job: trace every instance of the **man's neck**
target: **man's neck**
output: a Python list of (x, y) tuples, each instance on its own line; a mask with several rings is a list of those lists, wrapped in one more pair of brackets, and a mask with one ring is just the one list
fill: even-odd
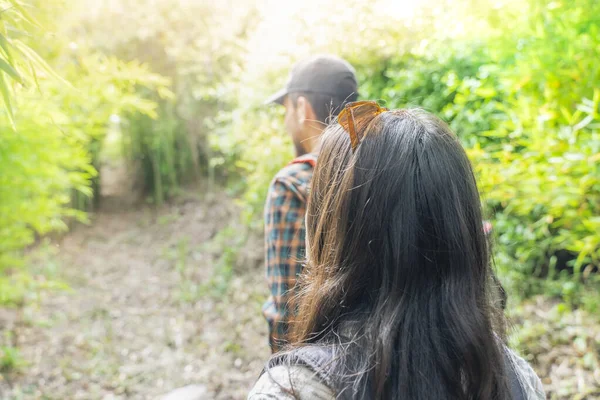
[(312, 127), (303, 144), (304, 149), (306, 153), (311, 153), (317, 150), (317, 149), (320, 144), (320, 137), (325, 127), (319, 126), (317, 127)]

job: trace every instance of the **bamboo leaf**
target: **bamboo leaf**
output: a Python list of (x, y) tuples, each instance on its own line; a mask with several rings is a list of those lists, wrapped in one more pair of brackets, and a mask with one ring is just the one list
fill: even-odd
[(7, 62), (4, 59), (0, 58), (0, 69), (2, 70), (18, 82), (22, 84), (23, 82), (21, 77), (17, 71)]
[(4, 73), (0, 72), (0, 91), (2, 95), (5, 105), (6, 112), (12, 127), (16, 129), (14, 121), (14, 115), (12, 109), (12, 105), (9, 87), (4, 77)]
[(44, 70), (50, 75), (64, 84), (72, 88), (71, 84), (55, 72), (35, 51), (21, 41), (15, 40), (14, 43), (15, 48), (32, 63), (36, 66)]
[(11, 64), (12, 62), (12, 55), (10, 51), (10, 47), (8, 41), (5, 36), (0, 33), (0, 46), (4, 51), (6, 55), (7, 59)]
[(22, 18), (31, 24), (39, 28), (42, 28), (42, 25), (28, 12), (18, 0), (9, 0), (9, 1), (14, 8), (20, 13)]
[(31, 73), (35, 83), (37, 89), (40, 94), (42, 93), (39, 83), (36, 70), (35, 67), (31, 61), (29, 61), (29, 65), (31, 70)]
[(592, 115), (589, 115), (573, 127), (573, 130), (576, 131), (580, 130), (584, 128), (591, 123), (594, 119)]

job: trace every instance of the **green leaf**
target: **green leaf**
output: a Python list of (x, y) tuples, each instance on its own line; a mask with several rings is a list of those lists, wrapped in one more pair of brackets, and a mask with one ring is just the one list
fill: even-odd
[(9, 0), (9, 1), (13, 7), (17, 10), (18, 10), (21, 15), (22, 18), (31, 24), (39, 28), (42, 28), (42, 25), (28, 12), (18, 0)]
[(44, 70), (50, 75), (64, 84), (72, 88), (73, 88), (71, 84), (55, 72), (35, 51), (25, 44), (19, 40), (15, 40), (14, 43), (15, 48), (24, 56), (34, 65)]
[(492, 98), (497, 95), (497, 90), (491, 87), (480, 87), (475, 90), (476, 95), (486, 99)]
[(18, 82), (22, 84), (23, 82), (21, 77), (17, 71), (8, 63), (4, 60), (5, 59), (0, 58), (0, 69), (7, 73), (9, 75)]
[(588, 116), (584, 118), (584, 119), (574, 126), (573, 125), (573, 130), (576, 131), (580, 130), (584, 128), (591, 123), (594, 119), (592, 115), (588, 115)]
[(35, 67), (31, 61), (29, 61), (29, 65), (31, 70), (32, 76), (33, 78), (37, 89), (40, 94), (42, 93), (39, 83), (36, 70)]
[(14, 115), (12, 109), (12, 105), (9, 87), (4, 77), (4, 73), (0, 72), (0, 91), (2, 95), (5, 105), (6, 112), (12, 127), (16, 130), (14, 119)]
[(12, 62), (12, 55), (10, 51), (10, 47), (8, 42), (5, 36), (0, 33), (0, 46), (4, 51), (6, 55), (7, 59), (11, 64)]

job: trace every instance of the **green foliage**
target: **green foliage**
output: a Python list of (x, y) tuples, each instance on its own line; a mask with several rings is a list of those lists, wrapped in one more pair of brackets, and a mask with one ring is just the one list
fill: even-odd
[(160, 205), (165, 199), (173, 194), (182, 184), (198, 174), (198, 165), (187, 133), (181, 121), (173, 116), (174, 106), (171, 102), (163, 101), (159, 103), (158, 118), (151, 118), (150, 116), (137, 113), (130, 114), (124, 120), (121, 130), (123, 137), (124, 154), (137, 174), (134, 176), (136, 181), (141, 183), (142, 189), (147, 193), (151, 193), (155, 202)]
[[(0, 161), (3, 171), (0, 180), (0, 266), (5, 267), (13, 265), (15, 252), (33, 242), (35, 235), (43, 235), (49, 232), (66, 229), (65, 218), (75, 218), (81, 221), (87, 220), (85, 214), (71, 207), (71, 192), (76, 191), (78, 199), (90, 198), (94, 193), (90, 185), (98, 192), (99, 185), (91, 183), (97, 176), (100, 146), (109, 124), (110, 116), (127, 111), (154, 115), (155, 104), (135, 95), (136, 84), (144, 78), (142, 67), (129, 65), (126, 72), (118, 61), (91, 56), (90, 59), (78, 60), (82, 63), (72, 72), (75, 84), (73, 88), (51, 78), (45, 79), (39, 78), (42, 97), (35, 88), (19, 90), (18, 110), (15, 114), (16, 131), (8, 128), (9, 120), (5, 118), (0, 151)], [(86, 202), (80, 200), (74, 205), (79, 209), (88, 209)]]
[[(118, 122), (130, 118), (147, 119), (153, 123), (158, 119), (160, 111), (158, 101), (167, 102), (174, 96), (169, 89), (169, 79), (150, 72), (147, 66), (137, 61), (124, 62), (112, 56), (109, 57), (77, 47), (61, 64), (67, 78), (73, 83), (74, 89), (70, 90), (55, 88), (56, 92), (49, 94), (53, 102), (60, 102), (68, 113), (63, 120), (62, 130), (71, 132), (82, 141), (91, 157), (91, 166), (99, 172), (106, 136), (111, 130), (116, 133), (123, 149), (131, 149), (131, 144), (139, 140), (144, 140), (154, 132), (150, 131), (140, 133), (127, 129), (127, 125), (121, 126)], [(92, 179), (92, 192), (96, 205), (100, 194), (100, 175)], [(75, 205), (78, 209), (89, 210), (94, 206), (80, 196), (75, 196)], [(125, 150), (131, 161), (135, 159), (135, 153)]]
[(217, 258), (211, 278), (199, 287), (199, 293), (212, 296), (216, 298), (222, 298), (227, 292), (230, 286), (231, 279), (233, 278), (234, 267), (238, 259), (239, 252), (247, 238), (247, 232), (231, 227), (227, 227), (218, 232), (212, 240), (206, 244), (205, 249), (211, 251), (216, 251), (220, 254), (215, 258)]
[[(56, 13), (60, 0), (53, 0), (53, 7), (36, 0), (27, 8), (16, 0), (3, 0), (8, 7), (0, 24), (0, 87), (7, 110), (0, 117), (0, 166), (0, 269), (12, 269), (19, 264), (19, 251), (44, 233), (65, 229), (69, 218), (84, 221), (100, 191), (100, 175), (108, 134), (112, 139), (110, 152), (127, 160), (134, 181), (160, 204), (186, 182), (207, 175), (211, 183), (225, 177), (232, 191), (240, 192), (246, 224), (260, 229), (263, 203), (270, 180), (292, 157), (292, 145), (282, 125), (282, 109), (261, 105), (266, 97), (285, 83), (287, 72), (295, 60), (316, 52), (338, 53), (357, 67), (362, 98), (378, 99), (390, 107), (420, 106), (444, 118), (463, 141), (476, 168), (485, 207), (495, 227), (498, 265), (505, 280), (527, 293), (542, 290), (537, 283), (522, 276), (548, 276), (559, 279), (552, 290), (567, 299), (573, 296), (568, 282), (579, 285), (600, 263), (600, 132), (600, 90), (596, 89), (600, 80), (598, 25), (592, 16), (600, 14), (600, 5), (591, 0), (545, 2), (541, 0), (515, 1), (431, 0), (418, 7), (399, 7), (394, 1), (378, 1), (379, 7), (351, 0), (332, 17), (327, 7), (312, 7), (310, 0), (280, 10), (271, 9), (267, 0), (232, 8), (231, 4), (190, 1), (182, 8), (174, 0), (158, 0), (149, 8), (146, 0), (125, 0), (118, 7), (82, 1), (68, 13)], [(45, 35), (39, 21), (55, 25), (56, 35)], [(575, 274), (563, 276), (565, 269)]]
[(0, 23), (0, 89), (4, 106), (4, 111), (12, 127), (14, 128), (13, 91), (13, 83), (23, 85), (37, 81), (36, 67), (49, 72), (50, 69), (37, 53), (24, 43), (19, 37), (23, 30), (38, 30), (40, 26), (36, 19), (32, 16), (19, 0), (1, 0), (0, 5), (2, 16)]
[[(592, 1), (581, 1), (570, 3), (550, 3), (532, 1), (532, 11), (523, 25), (523, 30), (514, 32), (514, 38), (495, 44), (502, 48), (504, 55), (496, 63), (506, 66), (499, 71), (506, 117), (494, 126), (495, 133), (510, 140), (504, 140), (501, 148), (475, 149), (472, 154), (479, 173), (482, 192), (490, 209), (495, 210), (499, 245), (505, 256), (504, 269), (520, 269), (526, 274), (546, 274), (553, 269), (558, 254), (564, 250), (573, 255), (566, 265), (574, 269), (576, 279), (586, 276), (592, 268), (600, 266), (600, 227), (598, 217), (600, 210), (600, 144), (599, 121), (600, 91), (594, 88), (600, 80), (600, 70), (593, 60), (600, 48), (597, 24), (588, 17), (600, 12), (599, 4)], [(519, 50), (516, 54), (511, 51), (513, 42)]]
[[(474, 163), (487, 209), (493, 215), (498, 251), (497, 262), (505, 277), (519, 289), (535, 291), (535, 284), (522, 276), (556, 275), (557, 254), (563, 254), (560, 268), (573, 267), (578, 280), (580, 271), (600, 266), (600, 227), (597, 216), (600, 211), (600, 187), (598, 115), (600, 92), (592, 89), (600, 79), (599, 69), (594, 63), (592, 54), (598, 55), (599, 45), (597, 27), (582, 10), (599, 8), (591, 1), (565, 4), (531, 1), (529, 13), (521, 17), (522, 28), (477, 42), (456, 41), (434, 45), (422, 55), (405, 54), (384, 67), (382, 83), (369, 83), (374, 89), (384, 88), (381, 92), (369, 93), (368, 97), (382, 98), (393, 106), (418, 105), (441, 115), (459, 135), (467, 147)], [(568, 284), (560, 294), (569, 299)]]
[(239, 66), (243, 57), (243, 41), (255, 18), (255, 8), (251, 3), (233, 5), (226, 2), (189, 1), (183, 6), (176, 0), (158, 0), (150, 6), (147, 0), (123, 0), (119, 7), (90, 0), (88, 5), (84, 0), (77, 11), (76, 17), (69, 21), (68, 31), (78, 32), (84, 27), (86, 34), (83, 39), (91, 46), (124, 59), (137, 59), (146, 62), (154, 72), (170, 78), (175, 96), (167, 102), (159, 100), (159, 118), (153, 119), (137, 114), (124, 117), (122, 130), (126, 144), (125, 154), (143, 187), (159, 203), (177, 191), (181, 184), (201, 177), (204, 172), (214, 179), (214, 173), (222, 163), (218, 160), (226, 157), (217, 147), (208, 145), (208, 138), (215, 135), (223, 123), (214, 117), (225, 110), (232, 111), (238, 88), (230, 85), (240, 71)]
[[(277, 172), (293, 158), (293, 154), (291, 141), (282, 124), (283, 118), (282, 110), (260, 110), (255, 107), (247, 107), (237, 112), (232, 128), (232, 135), (240, 140), (226, 150), (221, 149), (225, 155), (236, 156), (234, 167), (240, 170), (246, 190), (244, 192), (239, 203), (242, 208), (244, 222), (255, 229), (260, 229), (262, 225), (262, 212), (268, 185)], [(229, 139), (231, 136), (222, 135)], [(223, 145), (223, 141), (217, 143)]]
[[(27, 66), (26, 73), (20, 73), (23, 82), (10, 85), (8, 93), (7, 112), (0, 114), (0, 206), (0, 273), (6, 275), (1, 280), (3, 303), (18, 302), (23, 288), (30, 287), (28, 273), (16, 270), (23, 265), (21, 250), (40, 237), (53, 231), (65, 231), (69, 220), (87, 221), (87, 216), (82, 210), (90, 209), (90, 199), (99, 193), (99, 155), (113, 115), (138, 113), (156, 118), (156, 102), (142, 96), (141, 89), (152, 91), (163, 97), (169, 97), (168, 79), (149, 72), (146, 67), (137, 62), (126, 63), (113, 57), (107, 57), (92, 51), (70, 46), (71, 51), (54, 52), (54, 48), (66, 48), (67, 38), (49, 35), (40, 41), (43, 31), (35, 24), (41, 35), (30, 44), (5, 35), (19, 28), (33, 30), (33, 17), (25, 17), (27, 11), (14, 0), (6, 13), (7, 19), (0, 24), (0, 31), (5, 40), (0, 53), (17, 72)], [(34, 51), (33, 47), (44, 49), (45, 60)], [(54, 13), (58, 10), (39, 8), (37, 12)], [(58, 76), (52, 67), (60, 69), (62, 77)]]
[(19, 352), (17, 348), (10, 346), (0, 346), (0, 373), (3, 374), (14, 372), (26, 365), (26, 363)]
[[(53, 121), (57, 107), (44, 101), (37, 101), (19, 109), (15, 120), (18, 130), (11, 129), (8, 118), (0, 119), (0, 129), (3, 133), (0, 143), (0, 163), (2, 170), (0, 177), (0, 270), (18, 264), (16, 257), (17, 251), (33, 242), (35, 235), (42, 235), (51, 231), (66, 229), (64, 218), (74, 217), (80, 220), (85, 220), (85, 215), (69, 207), (70, 203), (70, 190), (76, 189), (89, 194), (89, 180), (96, 173), (90, 166), (90, 158), (82, 143), (72, 136), (65, 135)], [(25, 97), (31, 93), (24, 93)]]
[[(0, 305), (7, 307), (15, 307), (22, 306), (27, 301), (39, 299), (39, 294), (44, 291), (68, 290), (68, 286), (62, 282), (56, 280), (48, 279), (42, 275), (34, 275), (27, 269), (21, 268), (5, 276), (0, 276)], [(20, 258), (18, 262), (23, 263)]]
[(234, 268), (238, 259), (238, 255), (247, 239), (247, 231), (238, 227), (227, 227), (217, 232), (215, 236), (202, 245), (199, 250), (202, 254), (207, 255), (213, 259), (213, 269), (210, 276), (204, 276), (194, 263), (190, 263), (188, 259), (193, 250), (190, 246), (190, 238), (185, 236), (179, 239), (172, 245), (162, 250), (162, 258), (170, 263), (179, 275), (180, 280), (179, 287), (176, 293), (179, 300), (183, 302), (195, 302), (204, 297), (222, 298), (229, 290), (231, 281), (234, 276)]
[[(599, 94), (600, 68), (595, 61), (600, 51), (597, 21), (592, 16), (600, 14), (600, 5), (591, 0), (549, 3), (538, 0), (529, 0), (514, 12), (516, 3), (455, 2), (453, 7), (443, 1), (431, 9), (432, 15), (422, 8), (409, 23), (397, 23), (389, 14), (384, 18), (376, 12), (352, 3), (352, 19), (342, 11), (333, 18), (316, 13), (310, 26), (289, 17), (290, 28), (282, 32), (282, 49), (274, 48), (260, 25), (249, 41), (250, 54), (261, 54), (255, 61), (251, 56), (246, 61), (246, 72), (233, 83), (240, 91), (237, 110), (219, 118), (221, 134), (211, 143), (225, 154), (218, 162), (241, 171), (246, 189), (242, 199), (248, 222), (260, 228), (263, 202), (270, 179), (291, 159), (291, 148), (281, 125), (281, 116), (259, 107), (264, 98), (283, 83), (292, 61), (311, 53), (325, 51), (342, 55), (356, 67), (359, 77), (361, 98), (379, 99), (389, 107), (419, 106), (440, 115), (462, 139), (475, 166), (486, 210), (494, 224), (497, 264), (505, 281), (520, 293), (527, 294), (548, 290), (572, 303), (581, 281), (600, 266), (600, 194)], [(536, 283), (534, 276), (548, 276), (559, 280), (552, 287)], [(292, 43), (303, 43), (303, 47), (291, 57), (285, 49)], [(270, 51), (278, 55), (265, 58)], [(319, 25), (319, 32), (309, 30)]]
[(0, 276), (0, 306), (9, 307), (17, 307), (29, 303), (37, 304), (40, 299), (40, 294), (46, 291), (64, 291), (69, 289), (68, 285), (61, 281), (57, 273), (58, 265), (56, 258), (57, 249), (49, 244), (49, 240), (43, 240), (37, 248), (25, 257), (15, 257), (12, 261), (12, 268), (3, 272)]

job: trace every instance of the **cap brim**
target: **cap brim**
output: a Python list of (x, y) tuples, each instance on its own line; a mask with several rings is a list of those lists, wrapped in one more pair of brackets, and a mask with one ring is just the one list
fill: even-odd
[(282, 105), (284, 104), (284, 100), (288, 93), (286, 88), (283, 88), (268, 98), (264, 103), (265, 105), (268, 104), (278, 104)]

